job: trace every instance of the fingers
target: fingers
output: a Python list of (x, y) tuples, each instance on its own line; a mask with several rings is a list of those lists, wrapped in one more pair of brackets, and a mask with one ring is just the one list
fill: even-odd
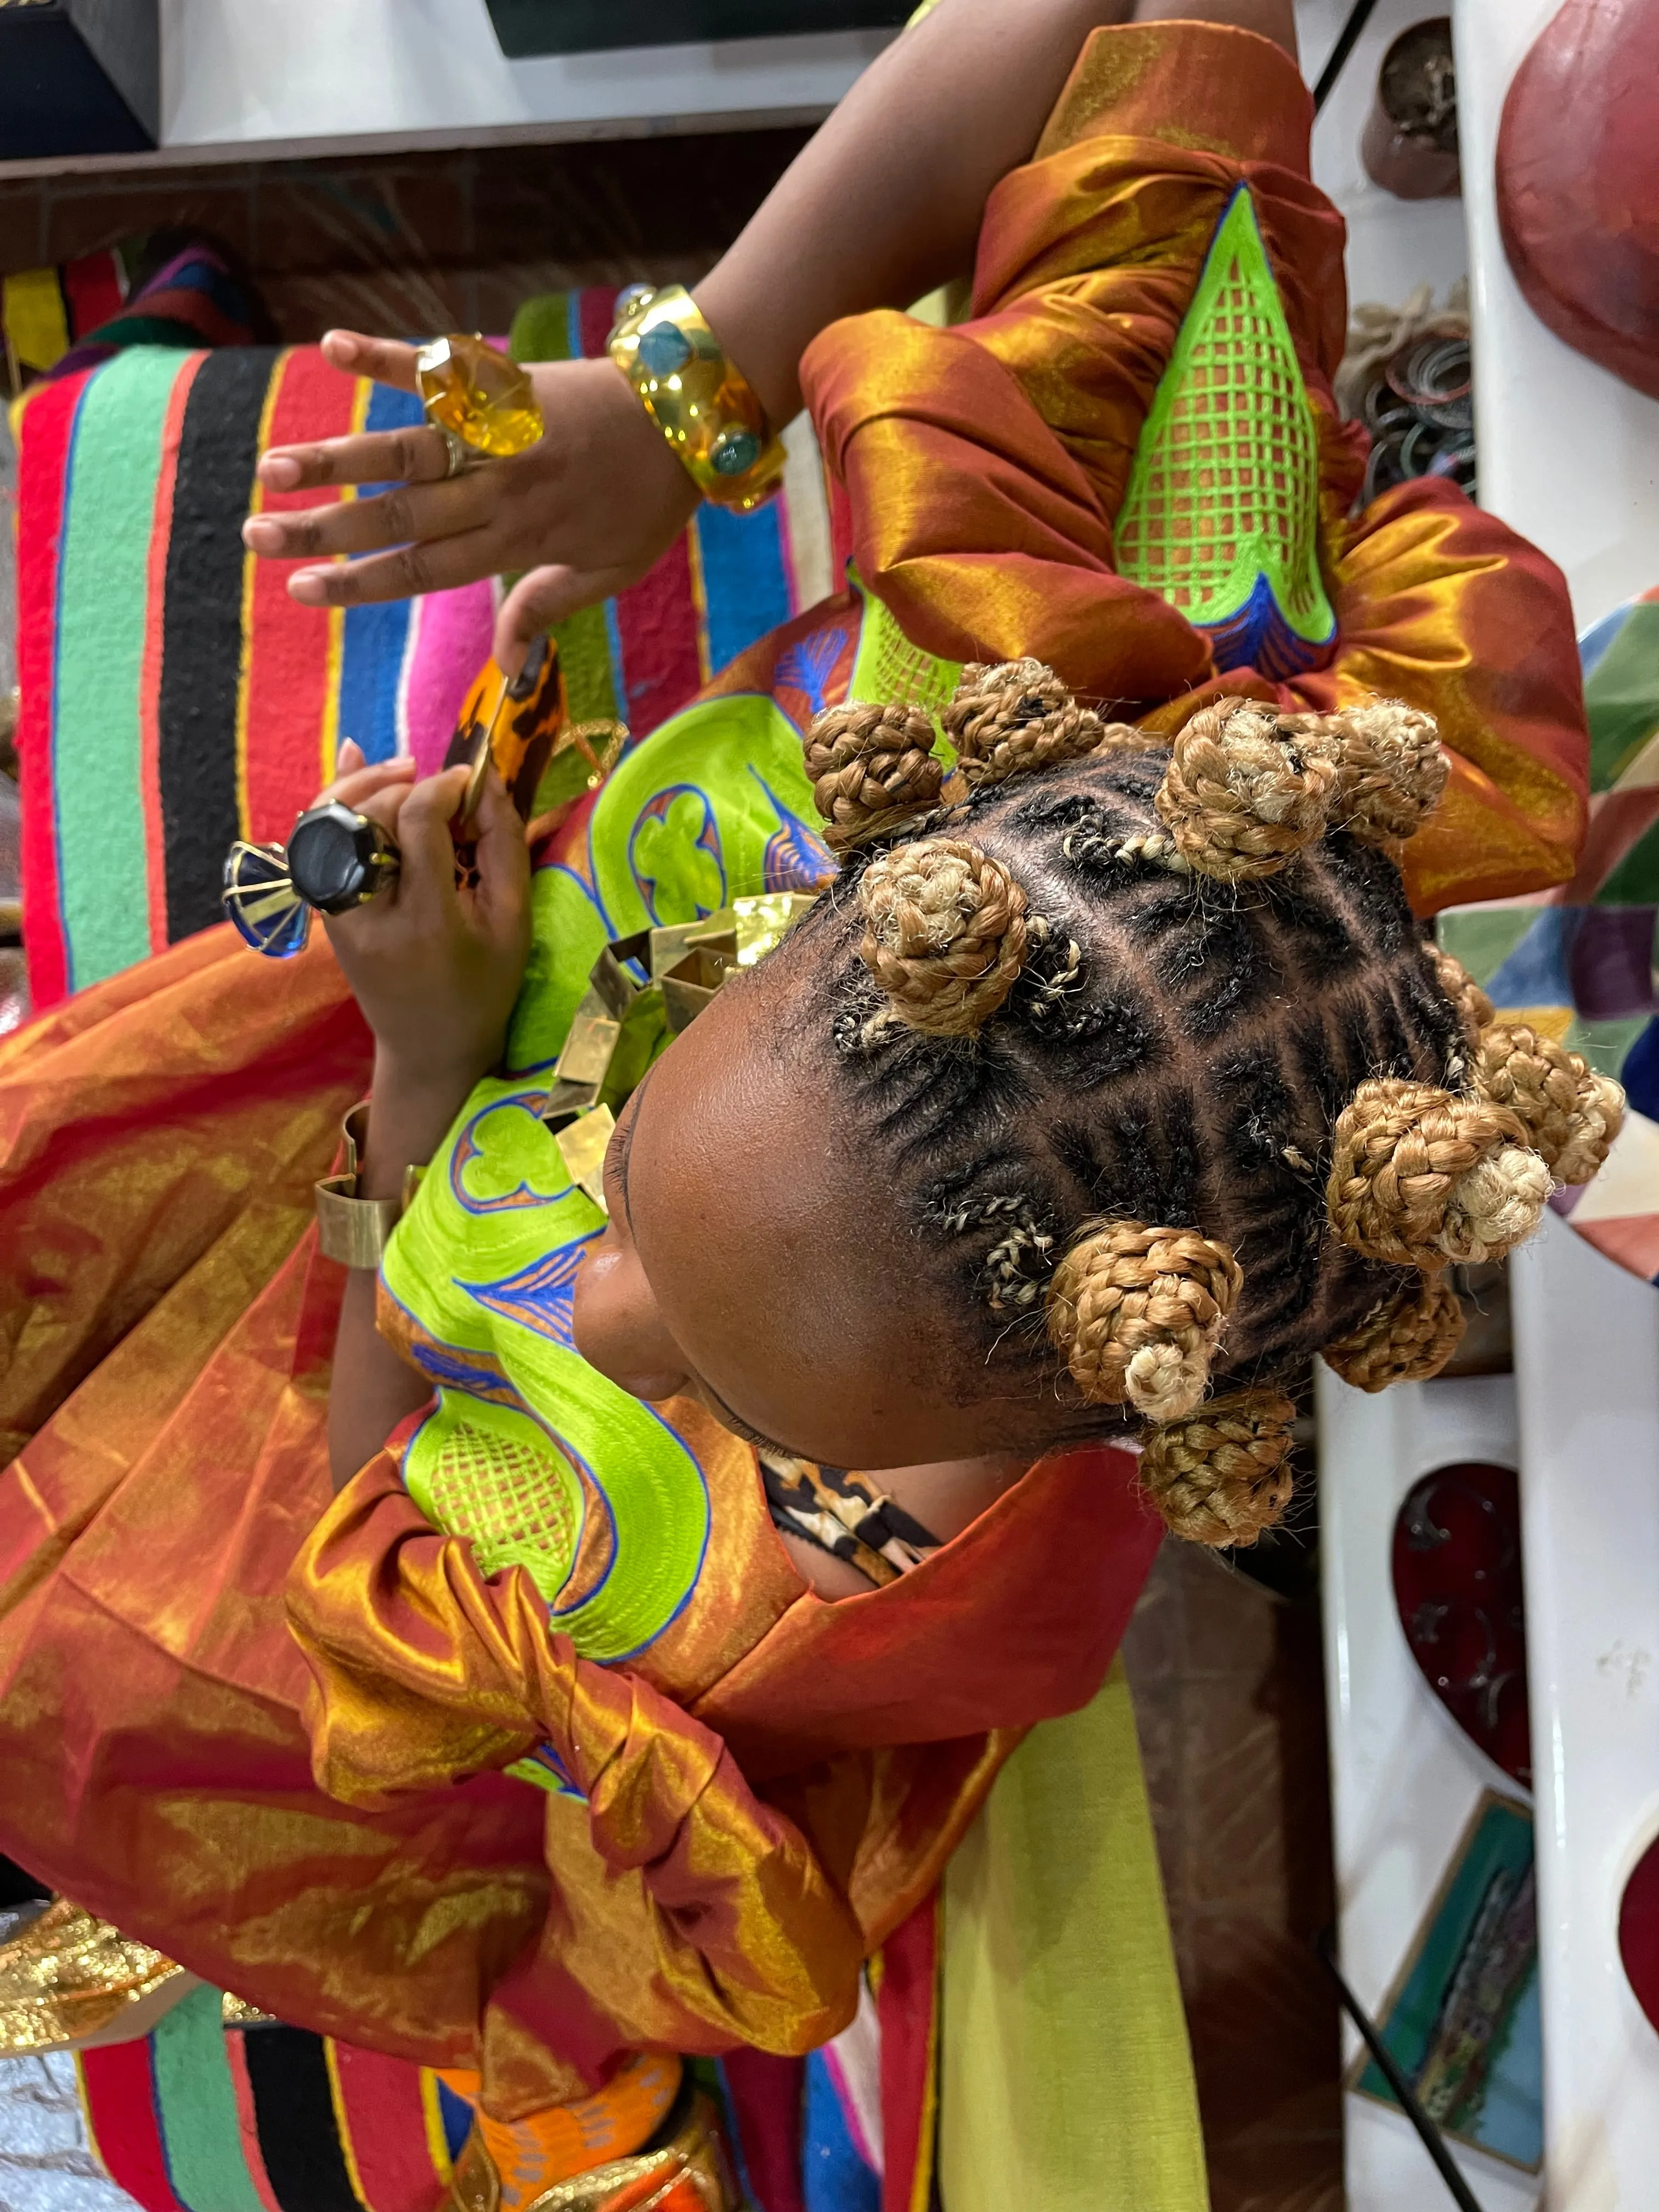
[(288, 580), (288, 593), (300, 604), (313, 606), (350, 605), (396, 599), (458, 586), (495, 575), (503, 565), (499, 532), (492, 526), (479, 526), (427, 543), (416, 543), (330, 567), (296, 570)]
[(617, 568), (592, 572), (559, 564), (531, 569), (504, 598), (495, 622), (494, 655), (497, 664), (510, 678), (520, 671), (532, 640), (582, 607), (597, 605), (635, 580)]
[(403, 859), (398, 885), (398, 903), (413, 905), (429, 912), (434, 905), (453, 906), (455, 901), (455, 858), (449, 823), (463, 800), (471, 772), (464, 764), (423, 781), (401, 797), (395, 829)]
[(365, 802), (389, 787), (410, 784), (416, 775), (416, 763), (406, 757), (364, 765), (360, 750), (349, 740), (341, 748), (337, 767), (340, 771), (333, 781), (319, 793), (314, 806), (334, 801), (363, 811)]
[(325, 358), (338, 369), (411, 392), (416, 390), (416, 347), (404, 343), (377, 338), (349, 330), (337, 329), (325, 332), (319, 344)]
[(250, 515), (242, 525), (243, 543), (262, 557), (325, 558), (448, 536), (487, 519), (491, 504), (471, 477), (409, 487), (399, 485), (378, 495), (287, 512), (264, 511)]
[(493, 767), (486, 773), (476, 817), (476, 861), (478, 875), (477, 902), (494, 928), (511, 936), (519, 933), (524, 907), (524, 891), (529, 878), (529, 857), (522, 823), (500, 775)]
[[(260, 458), (256, 473), (268, 491), (282, 493), (337, 485), (404, 483), (431, 483), (446, 477), (448, 453), (439, 432), (422, 423), (389, 431), (356, 434), (313, 443), (271, 448)], [(275, 550), (249, 540), (257, 551)]]

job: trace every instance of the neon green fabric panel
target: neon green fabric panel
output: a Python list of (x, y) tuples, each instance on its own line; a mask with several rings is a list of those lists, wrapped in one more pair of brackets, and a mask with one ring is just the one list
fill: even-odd
[(1095, 1701), (1079, 1713), (1038, 1725), (1009, 1761), (945, 1873), (940, 2147), (942, 2198), (952, 2212), (1207, 2212), (1209, 2200), (1194, 2081), (1126, 1675), (1120, 1659)]
[(1173, 605), (1196, 626), (1215, 627), (1241, 612), (1264, 579), (1290, 629), (1308, 642), (1327, 641), (1335, 623), (1319, 567), (1317, 432), (1313, 412), (1248, 189), (1238, 190), (1218, 228), (1200, 283), (1139, 441), (1125, 501), (1115, 526), (1115, 556), (1121, 573)]

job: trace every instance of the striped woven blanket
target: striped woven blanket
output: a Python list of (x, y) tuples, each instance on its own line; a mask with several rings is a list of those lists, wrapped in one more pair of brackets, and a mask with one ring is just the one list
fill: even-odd
[[(258, 495), (272, 506), (311, 503), (318, 495), (258, 494), (254, 464), (265, 446), (417, 422), (415, 398), (337, 374), (313, 348), (222, 347), (208, 353), (136, 344), (88, 369), (33, 387), (18, 406), (18, 624), (25, 942), (37, 1010), (219, 920), (221, 863), (234, 838), (280, 839), (332, 771), (337, 743), (349, 736), (374, 759), (408, 751), (427, 769), (437, 765), (469, 684), (489, 653), (495, 596), (489, 582), (414, 602), (334, 611), (299, 607), (286, 593), (286, 565), (246, 555), (240, 525)], [(831, 587), (829, 525), (817, 450), (805, 424), (790, 433), (792, 462), (781, 500), (749, 517), (705, 508), (649, 575), (616, 599), (578, 616), (558, 633), (577, 716), (620, 715), (641, 737), (673, 713), (741, 649)], [(543, 299), (519, 317), (514, 337), (524, 357), (566, 357), (602, 346), (616, 295), (604, 289)]]

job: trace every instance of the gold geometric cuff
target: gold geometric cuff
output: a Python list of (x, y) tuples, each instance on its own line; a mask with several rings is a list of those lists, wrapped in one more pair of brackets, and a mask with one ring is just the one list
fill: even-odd
[(624, 299), (623, 309), (609, 337), (609, 354), (707, 501), (746, 512), (772, 495), (782, 481), (786, 457), (781, 441), (771, 434), (759, 398), (741, 373), (728, 359), (689, 293), (678, 284), (654, 289), (643, 286)]
[(368, 1102), (362, 1102), (349, 1111), (341, 1126), (346, 1152), (345, 1171), (319, 1181), (314, 1187), (319, 1249), (322, 1255), (354, 1269), (379, 1270), (390, 1237), (403, 1212), (404, 1200), (369, 1200), (358, 1196), (358, 1162), (367, 1142)]

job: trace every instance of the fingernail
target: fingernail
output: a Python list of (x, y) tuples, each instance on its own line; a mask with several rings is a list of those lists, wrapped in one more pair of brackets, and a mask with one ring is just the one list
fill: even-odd
[(277, 454), (266, 454), (260, 462), (258, 472), (262, 482), (272, 489), (282, 490), (297, 488), (301, 472), (299, 462), (293, 457)]
[(242, 524), (242, 537), (245, 545), (258, 553), (272, 554), (280, 552), (283, 547), (284, 533), (282, 526), (271, 519), (261, 516), (249, 516)]
[(288, 592), (297, 603), (318, 607), (325, 604), (325, 586), (326, 571), (313, 569), (297, 572), (288, 580)]

